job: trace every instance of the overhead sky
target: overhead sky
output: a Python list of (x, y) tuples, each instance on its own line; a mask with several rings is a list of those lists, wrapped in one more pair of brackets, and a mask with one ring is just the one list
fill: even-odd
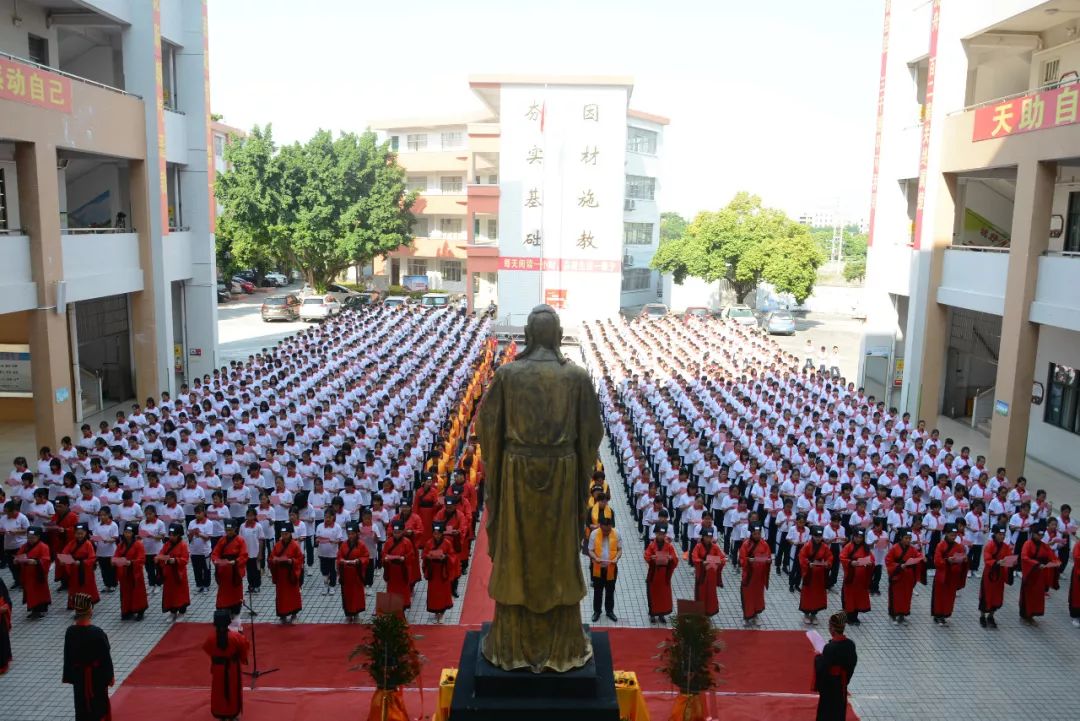
[(361, 131), (373, 120), (450, 114), (482, 109), (466, 83), (471, 73), (628, 74), (636, 80), (630, 107), (671, 118), (664, 140), (660, 206), (689, 215), (723, 206), (737, 190), (749, 190), (793, 215), (839, 203), (843, 213), (854, 218), (868, 216), (884, 0), (409, 0), (405, 3), (355, 0), (209, 0), (209, 22), (212, 107), (228, 124), (244, 128), (271, 122), (278, 141), (304, 140), (316, 130)]

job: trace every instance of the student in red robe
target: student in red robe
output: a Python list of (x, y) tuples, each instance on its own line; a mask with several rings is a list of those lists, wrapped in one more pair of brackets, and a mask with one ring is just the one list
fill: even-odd
[(24, 599), (31, 619), (38, 619), (44, 616), (51, 602), (51, 592), (49, 586), (49, 572), (51, 552), (46, 543), (42, 542), (43, 530), (37, 526), (31, 526), (27, 532), (27, 542), (18, 549), (15, 560), (19, 565), (20, 580), (24, 593)]
[(427, 610), (435, 615), (435, 624), (441, 624), (445, 612), (453, 606), (452, 585), (459, 574), (452, 543), (444, 535), (444, 524), (438, 520), (433, 523), (431, 537), (422, 550), (424, 575), (428, 582), (427, 591)]
[(87, 594), (94, 604), (100, 600), (95, 573), (97, 558), (93, 543), (89, 539), (89, 526), (85, 523), (78, 523), (75, 528), (74, 538), (64, 547), (63, 555), (71, 558), (66, 565), (65, 573), (68, 579), (68, 601), (67, 606), (69, 610), (75, 609), (74, 598), (76, 594)]
[[(61, 495), (55, 499), (54, 504), (55, 512), (46, 528), (46, 536), (54, 561), (58, 554), (62, 553), (66, 545), (74, 536), (74, 528), (78, 521), (78, 514), (70, 511), (70, 501), (68, 497)], [(67, 586), (66, 568), (62, 563), (55, 563), (54, 579), (59, 582), (61, 590), (65, 590)]]
[(216, 608), (227, 609), (234, 615), (239, 615), (244, 598), (244, 581), (248, 557), (246, 542), (238, 534), (239, 519), (225, 519), (225, 535), (213, 548), (210, 558), (215, 568), (215, 575), (218, 586)]
[(895, 534), (896, 542), (890, 549), (885, 558), (884, 563), (888, 578), (888, 611), (891, 621), (896, 624), (907, 623), (907, 617), (911, 612), (911, 600), (916, 582), (923, 578), (925, 558), (919, 548), (911, 544), (912, 532), (910, 528), (898, 528)]
[(184, 614), (190, 604), (190, 593), (187, 569), (190, 557), (187, 544), (184, 539), (185, 533), (184, 525), (178, 523), (174, 523), (169, 526), (167, 539), (155, 559), (160, 569), (160, 576), (163, 582), (162, 599), (162, 613), (172, 613), (172, 621), (176, 620), (178, 614)]
[(1002, 565), (1002, 561), (1007, 557), (1013, 555), (1013, 547), (1005, 541), (1006, 527), (1002, 525), (993, 526), (991, 541), (984, 546), (982, 551), (984, 569), (981, 581), (979, 599), (980, 623), (982, 627), (998, 628), (993, 614), (1003, 605), (1004, 589), (1006, 583), (1012, 584), (1012, 569)]
[(932, 590), (931, 611), (935, 624), (946, 625), (948, 617), (952, 615), (957, 591), (965, 585), (967, 570), (967, 550), (956, 541), (957, 529), (955, 524), (948, 523), (944, 526), (942, 539), (935, 548), (935, 574)]
[(243, 688), (241, 666), (247, 663), (249, 641), (243, 634), (229, 627), (233, 616), (226, 608), (215, 611), (213, 621), (215, 629), (204, 642), (202, 648), (211, 660), (211, 696), (210, 711), (215, 718), (224, 720), (239, 719), (243, 710)]
[(282, 623), (294, 623), (297, 615), (302, 608), (301, 590), (304, 555), (299, 545), (293, 538), (293, 527), (291, 523), (282, 521), (275, 525), (280, 538), (270, 553), (271, 574), (275, 587), (276, 613)]
[(717, 588), (723, 587), (722, 572), (728, 558), (714, 541), (714, 531), (711, 527), (701, 529), (699, 542), (695, 546), (691, 556), (695, 574), (695, 601), (702, 603), (707, 616), (713, 616), (718, 613), (719, 607)]
[(12, 653), (10, 640), (11, 620), (12, 610), (10, 594), (4, 581), (0, 577), (0, 675), (4, 675), (9, 669), (12, 658)]
[(1072, 552), (1072, 570), (1070, 587), (1068, 600), (1070, 615), (1072, 619), (1072, 625), (1080, 629), (1080, 543), (1075, 543)]
[(404, 523), (399, 519), (391, 522), (392, 535), (384, 544), (382, 557), (384, 573), (388, 593), (400, 595), (403, 601), (403, 608), (407, 610), (411, 607), (412, 588), (416, 580), (412, 575), (413, 568), (409, 561), (416, 553), (411, 541), (404, 534)]
[[(454, 547), (455, 556), (461, 567), (461, 572), (465, 573), (468, 566), (468, 552), (469, 548), (468, 529), (470, 525), (461, 509), (459, 499), (453, 496), (449, 496), (445, 498), (443, 507), (435, 514), (434, 519), (445, 523), (445, 536), (451, 540)], [(457, 597), (456, 588), (453, 595)]]
[(874, 567), (874, 561), (872, 552), (865, 542), (865, 530), (860, 527), (852, 529), (852, 539), (841, 550), (841, 562), (844, 572), (842, 588), (842, 604), (847, 616), (847, 623), (857, 626), (861, 624), (858, 614), (871, 611), (869, 588)]
[(336, 560), (341, 589), (343, 610), (348, 621), (355, 622), (366, 607), (365, 582), (367, 567), (372, 561), (366, 546), (359, 540), (359, 523), (351, 521), (346, 524), (347, 539), (340, 544)]
[(768, 543), (762, 539), (762, 525), (756, 522), (750, 525), (750, 536), (741, 545), (739, 551), (740, 566), (742, 571), (741, 592), (741, 599), (744, 621), (747, 625), (757, 625), (760, 621), (759, 614), (765, 610), (765, 591), (768, 587), (772, 557)]
[(810, 542), (804, 543), (798, 553), (796, 562), (800, 568), (801, 583), (799, 609), (804, 615), (804, 624), (814, 624), (818, 613), (826, 609), (828, 604), (826, 591), (827, 577), (833, 561), (833, 555), (829, 546), (823, 542), (823, 526), (815, 525), (810, 528)]
[(402, 505), (397, 516), (391, 520), (399, 519), (404, 523), (404, 535), (413, 544), (414, 552), (407, 560), (410, 566), (409, 572), (414, 586), (421, 579), (420, 552), (424, 545), (418, 540), (424, 536), (424, 531), (421, 518), (413, 513), (410, 505)]
[(1045, 529), (1045, 522), (1039, 521), (1033, 527), (1029, 538), (1024, 544), (1020, 553), (1020, 561), (1022, 573), (1022, 580), (1019, 599), (1019, 611), (1021, 619), (1030, 625), (1037, 625), (1036, 617), (1044, 615), (1046, 594), (1048, 589), (1048, 575), (1045, 571), (1051, 564), (1060, 563), (1053, 548), (1042, 540)]
[(422, 486), (416, 491), (413, 502), (413, 515), (418, 516), (421, 522), (422, 530), (416, 541), (422, 548), (431, 537), (431, 530), (437, 509), (438, 491), (433, 484), (433, 478), (429, 472), (422, 475)]
[(145, 550), (141, 540), (138, 536), (138, 523), (129, 523), (125, 525), (121, 539), (117, 545), (113, 560), (116, 570), (120, 590), (121, 620), (133, 619), (142, 621), (148, 605), (144, 573), (145, 560)]
[(645, 549), (644, 556), (648, 569), (646, 580), (648, 607), (651, 623), (666, 623), (666, 615), (672, 613), (673, 605), (671, 578), (679, 562), (678, 553), (668, 540), (668, 524), (658, 523), (653, 528), (654, 538)]

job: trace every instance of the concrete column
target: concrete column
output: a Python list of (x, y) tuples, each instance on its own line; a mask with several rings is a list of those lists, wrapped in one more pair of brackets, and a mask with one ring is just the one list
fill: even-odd
[[(944, 174), (936, 185), (937, 191), (930, 220), (933, 224), (931, 238), (924, 237), (923, 248), (916, 252), (919, 258), (912, 289), (908, 316), (907, 349), (903, 395), (908, 399), (907, 408), (917, 407), (917, 418), (926, 420), (932, 428), (940, 412), (949, 330), (949, 316), (947, 307), (936, 302), (936, 293), (941, 281), (944, 251), (953, 244), (958, 180), (954, 174)], [(928, 249), (926, 239), (931, 241)]]
[(466, 259), (465, 264), (466, 288), (465, 292), (466, 296), (467, 308), (469, 312), (473, 311), (474, 276), (470, 263)]
[(130, 294), (131, 318), (132, 322), (131, 335), (135, 367), (136, 398), (141, 402), (149, 396), (157, 397), (164, 388), (161, 383), (170, 366), (171, 356), (159, 359), (157, 346), (156, 323), (157, 310), (155, 293), (164, 291), (155, 282), (153, 272), (154, 236), (150, 210), (150, 198), (146, 162), (141, 160), (131, 160), (129, 166), (130, 201), (132, 213), (131, 225), (138, 231), (140, 259), (144, 278), (144, 290)]
[(1048, 249), (1048, 234), (1056, 175), (1056, 164), (1030, 161), (1018, 166), (1010, 248), (996, 383), (995, 400), (1008, 404), (1007, 415), (993, 415), (990, 445), (990, 467), (1005, 466), (1012, 477), (1023, 473), (1031, 408), (1030, 398), (1039, 338), (1039, 326), (1029, 320), (1029, 311), (1036, 290), (1038, 257)]
[(30, 346), (33, 401), (37, 445), (55, 447), (61, 437), (71, 433), (74, 421), (72, 391), (70, 343), (66, 314), (56, 313), (57, 283), (63, 281), (63, 256), (60, 222), (56, 147), (44, 144), (17, 143), (15, 155), (19, 192), (21, 226), (29, 237), (32, 276), (37, 288), (38, 307), (29, 312), (29, 342)]

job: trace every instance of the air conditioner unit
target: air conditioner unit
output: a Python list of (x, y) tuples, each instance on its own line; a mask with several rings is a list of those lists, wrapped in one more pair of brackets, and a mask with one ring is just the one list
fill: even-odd
[(635, 200), (631, 199), (625, 199), (624, 202), (624, 211), (633, 211), (636, 207)]
[(628, 254), (624, 254), (623, 259), (623, 264), (624, 268), (630, 268), (634, 266), (634, 260), (632, 255)]

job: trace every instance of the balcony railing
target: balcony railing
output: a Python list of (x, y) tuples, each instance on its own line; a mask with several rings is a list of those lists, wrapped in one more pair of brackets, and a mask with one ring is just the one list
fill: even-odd
[(133, 233), (137, 232), (135, 228), (115, 227), (77, 227), (73, 228), (61, 228), (61, 234), (66, 235), (93, 235), (112, 234)]
[(25, 65), (62, 76), (70, 79), (116, 93), (141, 99), (140, 95), (64, 71), (58, 68), (38, 63), (28, 59), (0, 51), (0, 57), (15, 61)]

